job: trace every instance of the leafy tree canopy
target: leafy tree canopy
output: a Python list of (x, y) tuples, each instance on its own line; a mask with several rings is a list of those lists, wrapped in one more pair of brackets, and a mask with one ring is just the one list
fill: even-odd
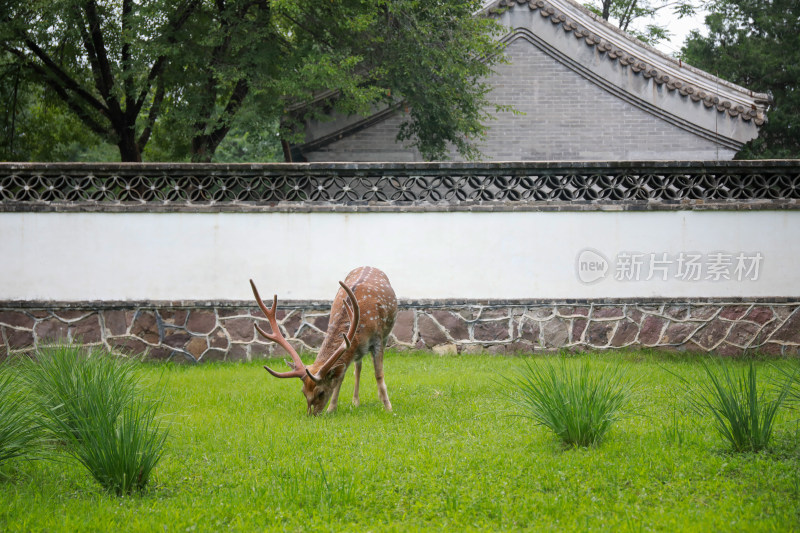
[[(697, 0), (591, 0), (584, 6), (606, 20), (617, 26), (622, 30), (649, 44), (654, 45), (670, 37), (669, 27), (652, 23), (653, 17), (658, 13), (668, 9), (680, 17), (692, 15), (696, 12), (696, 6)], [(643, 25), (639, 24), (643, 20), (651, 21)]]
[[(23, 80), (0, 82), (0, 96), (14, 98), (3, 131), (15, 130), (21, 83), (59, 103), (50, 107), (77, 119), (94, 138), (117, 147), (122, 161), (160, 159), (210, 161), (228, 134), (234, 132), (235, 142), (225, 149), (227, 158), (256, 146), (261, 154), (274, 152), (273, 136), (300, 138), (303, 120), (332, 111), (366, 114), (376, 106), (404, 101), (409, 110), (399, 136), (417, 146), (426, 158), (443, 158), (451, 146), (468, 157), (477, 155), (472, 143), (484, 133), (483, 123), (497, 107), (488, 105), (486, 77), (503, 55), (494, 36), (500, 29), (494, 20), (476, 16), (480, 0), (335, 0), (300, 2), (289, 0), (155, 0), (144, 2), (133, 0), (0, 0), (0, 61), (3, 68), (18, 68)], [(258, 134), (247, 128), (262, 127)]]
[(691, 64), (732, 82), (756, 91), (770, 93), (774, 99), (767, 113), (767, 122), (761, 128), (759, 137), (750, 142), (737, 154), (737, 158), (800, 158), (800, 3), (794, 0), (717, 0), (710, 9), (711, 14), (706, 17), (708, 37), (693, 32), (687, 40), (682, 51), (683, 59)]

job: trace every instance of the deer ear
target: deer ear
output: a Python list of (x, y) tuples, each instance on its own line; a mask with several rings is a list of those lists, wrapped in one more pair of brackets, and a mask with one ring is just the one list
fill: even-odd
[(328, 378), (329, 380), (333, 380), (337, 375), (340, 369), (345, 367), (344, 366), (346, 365), (341, 364), (334, 365), (334, 367), (330, 370), (328, 374)]

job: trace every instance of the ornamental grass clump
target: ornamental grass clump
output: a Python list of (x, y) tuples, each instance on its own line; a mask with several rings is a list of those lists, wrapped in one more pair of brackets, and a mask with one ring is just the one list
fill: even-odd
[(35, 446), (40, 434), (39, 427), (30, 413), (27, 395), (24, 388), (20, 386), (18, 377), (12, 368), (6, 363), (0, 363), (0, 465), (12, 458), (23, 456), (34, 450)]
[(143, 490), (148, 483), (152, 470), (161, 458), (167, 434), (156, 415), (161, 402), (145, 393), (134, 365), (97, 349), (89, 351), (69, 344), (41, 348), (27, 365), (24, 374), (32, 393), (42, 424), (56, 442), (63, 445), (67, 453), (77, 459), (106, 490), (121, 495)]
[(557, 362), (550, 361), (531, 364), (527, 362), (517, 378), (509, 380), (519, 394), (512, 397), (516, 403), (524, 409), (523, 416), (551, 429), (566, 444), (572, 446), (588, 446), (597, 444), (621, 416), (630, 398), (632, 387), (621, 367), (608, 365), (600, 369), (592, 369), (588, 361), (577, 365), (560, 358)]
[(759, 386), (756, 366), (752, 360), (748, 366), (739, 370), (734, 369), (732, 364), (722, 359), (714, 361), (701, 361), (705, 374), (705, 380), (696, 384), (678, 375), (688, 393), (689, 403), (693, 410), (702, 416), (711, 415), (716, 430), (728, 442), (734, 452), (758, 451), (768, 447), (774, 427), (775, 418), (791, 389), (792, 381), (790, 377), (770, 388)]

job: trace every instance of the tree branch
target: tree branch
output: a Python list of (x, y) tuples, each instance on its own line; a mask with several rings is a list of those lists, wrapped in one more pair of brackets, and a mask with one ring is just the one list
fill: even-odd
[(151, 135), (156, 119), (160, 112), (160, 108), (165, 95), (164, 83), (162, 79), (159, 79), (155, 95), (148, 114), (146, 124), (137, 142), (140, 152), (143, 152), (146, 145)]
[(52, 58), (34, 42), (27, 37), (24, 41), (26, 47), (34, 53), (43, 63), (46, 69), (27, 61), (26, 55), (19, 50), (4, 46), (4, 49), (21, 58), (26, 64), (48, 79), (52, 76), (62, 81), (65, 88), (73, 92), (84, 100), (90, 105), (109, 118), (109, 111), (107, 107), (82, 87), (55, 63)]
[[(151, 67), (143, 87), (135, 104), (135, 115), (138, 115), (150, 91), (153, 82), (157, 77), (161, 75), (166, 64), (166, 56), (164, 55), (158, 57)], [(201, 0), (191, 0), (184, 9), (170, 25), (171, 32), (177, 32), (186, 22), (194, 10), (201, 4)], [(166, 40), (169, 44), (173, 44), (177, 41), (174, 35), (169, 35)]]
[(114, 82), (103, 36), (100, 22), (94, 0), (89, 0), (84, 6), (84, 11), (86, 15), (89, 28), (92, 45), (96, 55), (99, 72), (102, 83), (102, 87), (98, 87), (106, 100), (112, 115), (112, 120), (122, 121), (123, 117), (122, 111), (117, 97), (114, 92)]

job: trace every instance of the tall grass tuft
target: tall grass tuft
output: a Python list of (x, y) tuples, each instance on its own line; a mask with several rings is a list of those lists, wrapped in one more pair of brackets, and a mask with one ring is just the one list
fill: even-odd
[[(789, 389), (786, 396), (786, 403), (792, 407), (800, 410), (800, 367), (794, 365), (790, 367), (778, 366), (778, 370), (785, 376), (785, 379), (789, 381)], [(779, 390), (782, 384), (776, 380), (776, 385)]]
[(788, 379), (771, 391), (759, 387), (757, 376), (757, 368), (752, 360), (746, 368), (736, 371), (730, 363), (722, 359), (712, 362), (705, 360), (701, 363), (705, 371), (705, 381), (695, 385), (679, 375), (688, 393), (689, 402), (693, 410), (702, 416), (709, 415), (713, 417), (714, 427), (723, 438), (727, 440), (734, 451), (758, 451), (768, 447), (772, 434), (776, 415), (789, 393), (792, 382)]
[(0, 362), (0, 465), (12, 458), (24, 456), (33, 450), (40, 436), (40, 428), (31, 414), (26, 391), (20, 384), (18, 377), (9, 364)]
[(569, 365), (562, 357), (556, 362), (526, 363), (516, 379), (508, 379), (519, 393), (511, 398), (526, 411), (521, 416), (528, 417), (540, 425), (550, 428), (565, 444), (573, 446), (589, 446), (599, 443), (622, 414), (631, 394), (632, 386), (620, 366), (607, 366), (599, 370), (592, 370), (587, 360), (578, 366)]
[(66, 451), (84, 465), (95, 479), (108, 491), (121, 495), (143, 490), (148, 483), (152, 470), (161, 458), (167, 434), (156, 415), (161, 402), (145, 394), (134, 365), (97, 349), (88, 351), (73, 345), (56, 345), (39, 349), (24, 373), (34, 397), (44, 426), (56, 440), (64, 444)]

